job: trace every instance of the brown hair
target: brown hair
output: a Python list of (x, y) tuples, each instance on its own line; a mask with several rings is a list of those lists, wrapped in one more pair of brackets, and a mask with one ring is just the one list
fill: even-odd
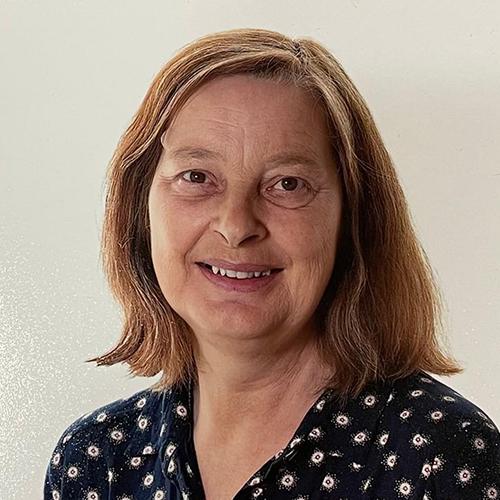
[(365, 102), (340, 64), (324, 46), (309, 38), (292, 39), (277, 32), (260, 29), (234, 29), (206, 35), (185, 46), (165, 65), (154, 79), (131, 123), (121, 138), (108, 167), (105, 212), (102, 233), (101, 257), (112, 293), (125, 310), (122, 335), (115, 347), (103, 355), (85, 361), (105, 365), (126, 362), (132, 375), (153, 376), (162, 370), (162, 378), (151, 388), (157, 392), (174, 383), (184, 383), (197, 377), (192, 345), (193, 333), (187, 323), (168, 304), (161, 291), (152, 265), (147, 198), (162, 147), (161, 136), (188, 97), (202, 84), (217, 76), (246, 73), (296, 85), (320, 99), (326, 113), (333, 152), (342, 181), (343, 201), (341, 232), (334, 269), (315, 316), (320, 333), (317, 340), (323, 359), (336, 372), (328, 386), (335, 387), (341, 398), (356, 397), (369, 382), (401, 378), (421, 369), (442, 376), (464, 371), (438, 341), (444, 338), (442, 323), (442, 300), (426, 255), (416, 237), (406, 201), (392, 162)]

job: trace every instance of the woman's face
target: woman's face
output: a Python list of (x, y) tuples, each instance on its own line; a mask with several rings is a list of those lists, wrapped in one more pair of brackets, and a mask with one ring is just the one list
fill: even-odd
[[(217, 78), (203, 85), (183, 106), (162, 138), (164, 148), (156, 170), (149, 195), (149, 210), (153, 265), (164, 296), (173, 309), (190, 325), (198, 339), (221, 342), (237, 339), (265, 338), (274, 342), (282, 342), (303, 333), (311, 324), (313, 314), (323, 294), (333, 269), (341, 217), (342, 191), (327, 137), (327, 125), (321, 108), (301, 89), (246, 75), (232, 75)], [(221, 259), (230, 263), (216, 267), (234, 269), (238, 264), (248, 263), (282, 270), (269, 276), (247, 280), (217, 275), (198, 262), (211, 263)]]

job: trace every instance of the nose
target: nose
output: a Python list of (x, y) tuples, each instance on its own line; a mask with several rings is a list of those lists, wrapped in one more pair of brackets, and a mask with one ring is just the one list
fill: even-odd
[(222, 235), (231, 248), (236, 248), (248, 240), (254, 240), (258, 241), (264, 237), (266, 233), (266, 228), (258, 216), (256, 204), (256, 196), (246, 195), (242, 195), (240, 191), (235, 191), (227, 193), (221, 201), (216, 210), (212, 224), (212, 229)]

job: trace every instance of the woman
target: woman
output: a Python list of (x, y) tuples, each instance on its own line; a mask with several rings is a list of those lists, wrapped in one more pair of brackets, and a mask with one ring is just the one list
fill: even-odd
[(162, 371), (162, 379), (149, 388), (80, 417), (61, 435), (47, 469), (44, 497), (56, 499), (232, 499), (497, 498), (499, 494), (500, 433), (489, 417), (470, 401), (429, 374), (450, 375), (464, 371), (439, 344), (439, 296), (428, 261), (415, 236), (405, 199), (393, 165), (364, 101), (335, 58), (318, 43), (309, 39), (295, 40), (268, 30), (242, 29), (209, 34), (184, 47), (158, 74), (116, 151), (109, 168), (103, 243), (104, 262), (111, 288), (126, 312), (123, 333), (118, 345), (106, 355), (88, 360), (107, 365), (126, 361), (135, 375), (150, 376)]

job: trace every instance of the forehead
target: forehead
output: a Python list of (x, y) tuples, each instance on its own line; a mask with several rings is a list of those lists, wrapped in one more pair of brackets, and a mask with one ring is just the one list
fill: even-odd
[(207, 139), (222, 142), (225, 147), (230, 147), (233, 143), (257, 144), (261, 147), (302, 147), (319, 151), (328, 147), (327, 128), (326, 119), (322, 105), (303, 89), (266, 79), (257, 78), (251, 75), (230, 75), (216, 78), (204, 84), (193, 94), (176, 114), (165, 135), (164, 147), (176, 147), (185, 142)]

